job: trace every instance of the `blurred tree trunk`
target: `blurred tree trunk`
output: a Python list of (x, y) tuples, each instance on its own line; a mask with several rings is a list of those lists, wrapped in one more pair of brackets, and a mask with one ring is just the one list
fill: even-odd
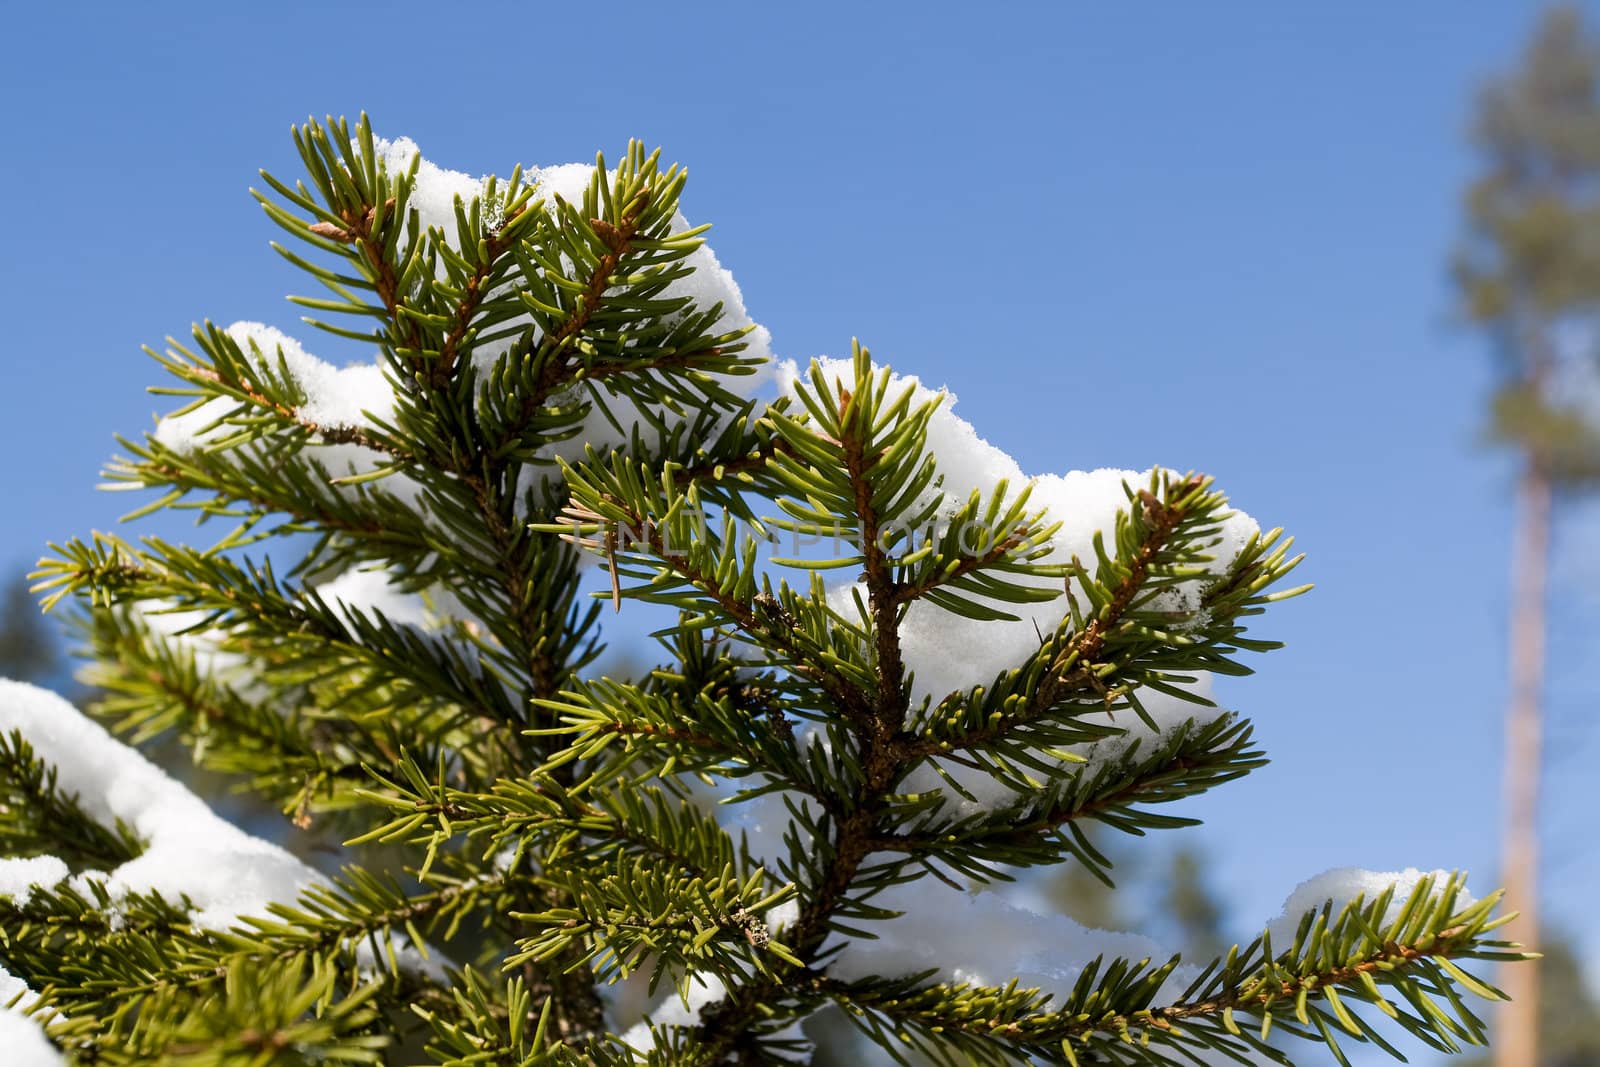
[[(1542, 757), (1541, 695), (1545, 655), (1546, 601), (1552, 485), (1540, 462), (1528, 463), (1520, 483), (1510, 611), (1510, 704), (1508, 708), (1505, 759), (1505, 813), (1502, 883), (1520, 916), (1508, 929), (1507, 937), (1535, 951), (1540, 947), (1538, 867), (1539, 862), (1538, 811)], [(1500, 1009), (1496, 1063), (1501, 1067), (1535, 1067), (1539, 1058), (1539, 967), (1510, 966), (1503, 968), (1502, 984), (1512, 1001)]]

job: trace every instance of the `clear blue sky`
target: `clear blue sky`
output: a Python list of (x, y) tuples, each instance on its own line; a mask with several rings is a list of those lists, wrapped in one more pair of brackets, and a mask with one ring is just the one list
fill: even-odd
[[(91, 489), (118, 432), (146, 429), (161, 400), (142, 394), (157, 369), (137, 351), (201, 317), (294, 322), (281, 294), (302, 283), (266, 246), (272, 230), (246, 193), (258, 166), (294, 174), (288, 125), (310, 114), (370, 112), (381, 133), (413, 136), (432, 160), (475, 173), (614, 154), (634, 135), (690, 166), (688, 213), (716, 225), (714, 244), (786, 357), (844, 353), (859, 334), (880, 358), (959, 392), (960, 412), (1031, 471), (1160, 464), (1213, 472), (1243, 508), (1298, 535), (1318, 592), (1271, 615), (1264, 630), (1291, 643), (1223, 696), (1255, 719), (1273, 766), (1196, 804), (1241, 928), (1274, 911), (1296, 881), (1333, 865), (1470, 867), (1481, 888), (1495, 880), (1509, 470), (1475, 443), (1489, 375), (1485, 348), (1453, 323), (1445, 267), (1471, 158), (1463, 136), (1474, 87), (1516, 56), (1538, 10), (1532, 3), (1169, 4), (852, 4), (740, 5), (437, 5), (27, 5), (10, 13), (0, 80), (8, 127), (0, 187), (9, 251), (0, 261), (8, 349), (2, 371), (0, 561), (31, 562), (46, 541), (110, 525), (127, 501)], [(1554, 919), (1575, 921), (1600, 875), (1590, 818), (1600, 794), (1583, 776), (1596, 751), (1585, 671), (1600, 615), (1577, 524), (1566, 524), (1558, 573), (1547, 881)]]

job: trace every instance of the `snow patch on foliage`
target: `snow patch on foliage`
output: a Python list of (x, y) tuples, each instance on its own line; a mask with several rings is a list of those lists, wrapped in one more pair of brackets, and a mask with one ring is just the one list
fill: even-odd
[[(651, 1031), (652, 1027), (692, 1027), (699, 1024), (701, 1010), (721, 1000), (728, 992), (725, 982), (713, 974), (695, 974), (690, 979), (687, 991), (681, 995), (675, 991), (658, 1001), (645, 1017), (629, 1026), (620, 1036), (624, 1044), (639, 1052), (646, 1052), (654, 1047)], [(782, 1041), (807, 1041), (801, 1029), (801, 1019), (771, 1035), (774, 1039)]]
[(64, 1067), (66, 1062), (46, 1038), (39, 1019), (25, 1015), (26, 1011), (37, 1001), (37, 997), (23, 981), (0, 967), (0, 1049), (5, 1050), (7, 1067)]
[[(307, 352), (298, 341), (275, 328), (256, 322), (240, 321), (225, 330), (260, 371), (279, 377), (286, 370), (305, 398), (294, 410), (299, 421), (324, 433), (371, 429), (375, 422), (393, 419), (395, 402), (393, 389), (379, 363), (358, 363), (339, 368)], [(241, 411), (241, 405), (229, 397), (216, 397), (187, 412), (171, 414), (159, 419), (151, 436), (155, 442), (183, 455), (212, 448), (235, 432), (228, 421)], [(367, 475), (378, 469), (387, 459), (376, 450), (353, 442), (307, 442), (300, 455), (320, 465), (330, 479)], [(421, 507), (421, 486), (403, 474), (394, 472), (383, 479), (381, 488), (412, 506)], [(242, 415), (255, 418), (260, 413), (246, 406)], [(259, 451), (260, 443), (253, 442), (240, 447)], [(341, 487), (345, 494), (359, 493), (356, 487)]]
[(798, 896), (793, 896), (768, 910), (763, 918), (769, 932), (776, 936), (783, 930), (795, 923), (800, 918), (800, 900)]
[[(338, 368), (309, 353), (294, 338), (261, 323), (239, 321), (226, 332), (259, 364), (278, 372), (279, 356), (308, 398), (297, 410), (303, 420), (324, 429), (369, 428), (375, 418), (386, 422), (393, 418), (395, 398), (380, 361)], [(647, 442), (658, 443), (665, 432), (693, 418), (696, 412), (660, 407), (647, 412), (603, 381), (581, 384), (551, 402), (593, 403), (575, 436), (545, 448), (539, 463), (520, 472), (519, 493), (552, 474), (556, 459), (581, 460), (587, 444), (604, 453), (627, 443), (636, 428)], [(486, 191), (487, 179), (444, 168), (422, 156), (414, 140), (404, 137), (389, 140), (375, 137), (375, 148), (390, 175), (402, 173), (418, 160), (410, 202), (422, 229), (440, 229), (451, 246), (459, 245), (455, 202), (467, 205)], [(750, 318), (737, 282), (706, 243), (686, 257), (692, 272), (669, 283), (659, 299), (689, 298), (698, 310), (722, 306), (715, 328), (719, 333), (751, 329), (744, 339), (747, 356), (771, 361), (771, 334)], [(218, 397), (186, 413), (162, 417), (152, 435), (157, 442), (181, 453), (192, 453), (230, 435), (225, 420), (239, 405)], [(580, 205), (595, 169), (589, 163), (524, 167), (524, 179), (552, 213), (556, 196)], [(371, 473), (384, 461), (378, 453), (356, 444), (310, 445), (305, 452), (336, 478)], [(721, 385), (744, 399), (754, 396), (771, 382), (770, 361), (751, 374), (725, 377)], [(513, 345), (514, 336), (474, 345), (471, 359), (482, 374)], [(420, 502), (420, 488), (402, 474), (385, 477), (380, 487), (414, 505)], [(530, 315), (497, 325), (497, 331), (520, 324), (533, 327)], [(692, 228), (681, 212), (671, 222), (675, 233)], [(492, 214), (497, 205), (485, 203), (482, 208)]]
[[(1335, 920), (1345, 906), (1360, 897), (1364, 905), (1372, 903), (1392, 885), (1393, 895), (1381, 921), (1384, 925), (1395, 921), (1422, 880), (1432, 878), (1435, 897), (1451, 874), (1441, 869), (1426, 871), (1413, 867), (1399, 871), (1381, 872), (1355, 868), (1332, 869), (1305, 881), (1289, 895), (1282, 913), (1268, 925), (1275, 953), (1287, 950), (1291, 945), (1303, 915), (1331, 904), (1331, 915)], [(1476, 899), (1463, 888), (1457, 893), (1455, 906), (1458, 910), (1470, 907)]]
[[(1143, 935), (1087, 928), (1061, 914), (1044, 914), (999, 900), (995, 894), (963, 892), (929, 878), (889, 889), (872, 900), (875, 905), (902, 912), (900, 916), (874, 925), (877, 941), (835, 938), (844, 951), (828, 969), (831, 976), (850, 981), (937, 971), (941, 981), (1000, 987), (1017, 977), (1022, 987), (1035, 986), (1059, 999), (1068, 996), (1084, 968), (1099, 956), (1164, 964), (1173, 954)], [(1176, 997), (1199, 972), (1186, 964), (1176, 969), (1162, 988), (1162, 995)]]
[[(276, 328), (257, 322), (239, 321), (224, 331), (257, 368), (277, 378), (286, 371), (306, 398), (296, 409), (301, 420), (325, 430), (371, 427), (374, 418), (387, 420), (393, 417), (394, 393), (379, 364), (363, 363), (339, 368), (306, 351), (299, 341)], [(238, 407), (236, 401), (217, 397), (184, 414), (167, 416), (159, 421), (153, 437), (172, 450), (189, 454), (228, 434), (226, 423), (218, 423)]]
[[(1094, 538), (1101, 533), (1108, 552), (1114, 552), (1113, 533), (1118, 512), (1128, 507), (1128, 486), (1135, 491), (1149, 482), (1153, 473), (1110, 468), (1027, 477), (1012, 457), (978, 435), (972, 425), (954, 413), (957, 397), (947, 390), (931, 390), (914, 375), (892, 374), (886, 395), (892, 399), (911, 389), (914, 408), (937, 399), (940, 403), (927, 424), (927, 448), (935, 460), (940, 479), (910, 511), (938, 503), (940, 516), (948, 517), (976, 491), (987, 497), (1005, 482), (1009, 501), (1029, 487), (1028, 510), (1044, 512), (1044, 525), (1060, 524), (1041, 563), (1063, 565), (1076, 559), (1092, 569), (1095, 563)], [(915, 673), (913, 699), (939, 699), (951, 693), (990, 683), (998, 675), (1019, 665), (1038, 649), (1040, 634), (1050, 635), (1069, 615), (1064, 588), (1061, 596), (1038, 604), (996, 604), (1018, 618), (1014, 621), (979, 621), (956, 616), (924, 600), (911, 605), (901, 629), (902, 649), (907, 668)], [(1206, 568), (1211, 576), (1223, 575), (1260, 527), (1249, 515), (1235, 509), (1223, 524)], [(1198, 609), (1200, 592), (1208, 580), (1197, 578), (1146, 607), (1181, 614)], [(852, 361), (826, 358), (815, 361), (829, 392), (855, 381)], [(780, 393), (791, 398), (813, 378), (788, 361), (778, 368)], [(862, 590), (858, 582), (830, 590), (832, 606), (844, 613), (855, 614), (853, 591)]]
[[(949, 390), (928, 388), (917, 375), (893, 373), (885, 396), (893, 401), (908, 389), (912, 392), (910, 411), (936, 400), (940, 403), (927, 424), (927, 444), (938, 465), (941, 483), (925, 491), (908, 510), (915, 511), (934, 502), (943, 493), (946, 513), (963, 503), (974, 489), (986, 494), (1004, 479), (1015, 493), (1027, 480), (1017, 462), (1005, 452), (981, 437), (970, 423), (952, 413), (958, 397)], [(802, 367), (791, 359), (779, 362), (775, 371), (779, 395), (795, 399), (801, 389), (815, 388), (811, 367)], [(851, 359), (820, 357), (813, 361), (822, 378), (826, 395), (835, 395), (839, 386), (853, 387), (854, 365)]]
[(701, 1009), (720, 1000), (727, 992), (725, 984), (713, 974), (696, 974), (691, 980), (687, 990), (682, 996), (675, 993), (660, 1000), (644, 1019), (635, 1023), (621, 1035), (625, 1044), (641, 1052), (647, 1051), (653, 1047), (651, 1026), (692, 1026), (698, 1023)]
[(47, 887), (56, 885), (68, 877), (69, 869), (63, 861), (56, 857), (47, 855), (27, 858), (0, 857), (0, 897), (12, 898), (20, 903), (26, 903), (30, 898), (35, 887)]
[(316, 591), (329, 605), (341, 605), (375, 616), (380, 614), (393, 624), (424, 628), (436, 620), (419, 594), (407, 592), (394, 583), (392, 573), (383, 567), (358, 567), (347, 571), (335, 578), (316, 587)]
[(76, 794), (88, 815), (108, 825), (121, 818), (147, 846), (141, 855), (108, 873), (106, 883), (113, 896), (136, 892), (158, 892), (171, 901), (186, 893), (196, 907), (191, 919), (202, 928), (225, 929), (247, 914), (261, 914), (271, 900), (291, 901), (317, 877), (308, 867), (279, 847), (249, 835), (214, 814), (198, 797), (52, 692), (20, 683), (0, 680), (0, 730), (18, 730), (29, 740), (39, 758), (57, 769), (59, 789)]
[[(246, 833), (220, 817), (190, 791), (54, 693), (23, 683), (0, 680), (0, 732), (19, 731), (31, 744), (38, 758), (56, 769), (58, 789), (76, 795), (86, 814), (107, 826), (122, 819), (145, 845), (143, 853), (102, 876), (113, 899), (135, 893), (157, 892), (173, 903), (186, 895), (195, 907), (189, 920), (201, 929), (226, 930), (247, 916), (265, 916), (270, 902), (294, 903), (302, 891), (327, 880), (280, 847)], [(440, 974), (438, 959), (423, 960), (417, 948), (396, 935), (396, 951), (403, 968), (429, 974)], [(66, 864), (48, 860), (6, 879), (8, 885), (24, 877), (40, 880), (53, 874), (52, 885), (66, 879)]]
[[(937, 981), (1003, 986), (1014, 977), (1059, 998), (1066, 998), (1085, 967), (1098, 957), (1165, 964), (1175, 953), (1143, 935), (1086, 928), (1061, 914), (1046, 914), (999, 900), (996, 893), (963, 892), (926, 878), (884, 891), (872, 903), (903, 914), (874, 925), (878, 940), (833, 939), (842, 951), (827, 971), (833, 977), (850, 981), (937, 971)], [(1449, 872), (1411, 869), (1388, 873), (1351, 868), (1329, 871), (1304, 883), (1287, 898), (1282, 915), (1270, 923), (1275, 953), (1287, 950), (1302, 916), (1332, 900), (1335, 911), (1359, 895), (1370, 902), (1392, 885), (1395, 892), (1385, 920), (1393, 922), (1422, 878), (1431, 877), (1441, 887)], [(1155, 1003), (1172, 1002), (1198, 975), (1200, 961), (1187, 961), (1176, 968), (1157, 994)], [(1459, 908), (1469, 907), (1475, 899), (1463, 889), (1457, 899)]]
[[(375, 620), (380, 613), (392, 625), (407, 627), (440, 641), (447, 639), (452, 625), (461, 624), (470, 632), (481, 632), (485, 627), (446, 584), (435, 584), (419, 591), (409, 590), (394, 569), (374, 564), (362, 564), (316, 586), (314, 591), (324, 602), (337, 609), (358, 611)], [(491, 674), (501, 685), (505, 681)]]
[[(658, 299), (690, 298), (695, 310), (707, 310), (720, 303), (722, 311), (714, 329), (722, 333), (750, 329), (743, 341), (747, 347), (744, 356), (766, 360), (750, 374), (721, 377), (718, 384), (728, 393), (746, 400), (769, 388), (776, 374), (769, 330), (753, 322), (746, 309), (740, 289), (731, 272), (722, 266), (709, 245), (702, 244), (686, 258), (693, 272), (668, 284)], [(544, 453), (551, 461), (581, 462), (590, 446), (601, 456), (628, 445), (636, 430), (646, 446), (658, 446), (673, 429), (700, 414), (694, 410), (675, 410), (663, 405), (644, 410), (634, 400), (601, 381), (577, 386), (566, 395), (569, 401), (587, 400), (592, 406), (574, 436), (549, 446)], [(726, 431), (734, 414), (724, 414), (711, 428), (707, 436), (711, 440)], [(680, 212), (673, 219), (674, 232), (691, 228)]]
[(274, 371), (284, 366), (307, 398), (297, 407), (302, 418), (321, 427), (364, 428), (372, 425), (373, 419), (387, 420), (393, 416), (394, 393), (380, 366), (372, 363), (359, 363), (339, 368), (307, 352), (296, 339), (273, 327), (258, 322), (240, 321), (227, 328), (229, 336), (260, 365)]
[[(458, 197), (464, 207), (487, 190), (487, 179), (444, 168), (426, 159), (413, 139), (402, 137), (392, 141), (375, 137), (375, 146), (391, 176), (403, 172), (417, 156), (418, 169), (410, 199), (424, 229), (439, 227), (452, 245), (458, 245), (455, 204)], [(729, 332), (755, 326), (746, 340), (750, 355), (771, 358), (770, 334), (748, 316), (740, 289), (730, 272), (722, 266), (708, 244), (702, 244), (686, 259), (693, 272), (668, 284), (660, 299), (691, 298), (697, 308), (708, 309), (720, 303), (723, 309), (717, 328)], [(557, 196), (571, 205), (581, 205), (594, 173), (592, 164), (578, 162), (545, 166), (528, 165), (523, 168), (523, 181), (534, 189), (536, 199), (543, 201), (546, 213), (555, 214)], [(490, 362), (506, 349), (508, 342), (498, 347), (488, 346), (475, 357), (481, 362)], [(680, 211), (672, 219), (672, 231), (681, 233), (692, 227)]]
[[(594, 405), (573, 437), (548, 447), (543, 459), (580, 461), (588, 444), (602, 454), (627, 443), (636, 427), (647, 442), (659, 442), (663, 429), (676, 426), (695, 414), (663, 408), (644, 413), (633, 401), (604, 382), (581, 384), (556, 401), (590, 401)], [(745, 340), (747, 357), (772, 360), (771, 333), (750, 318), (738, 283), (704, 242), (685, 259), (691, 273), (670, 282), (657, 299), (689, 299), (697, 311), (722, 306), (715, 329), (723, 333), (751, 329)], [(457, 242), (454, 201), (459, 196), (464, 205), (485, 192), (487, 179), (439, 167), (421, 156), (412, 196), (423, 228), (439, 226), (453, 245)], [(594, 173), (594, 166), (585, 162), (524, 167), (524, 179), (552, 217), (557, 211), (556, 197), (580, 207)], [(421, 151), (412, 139), (400, 138), (392, 142), (375, 139), (390, 174), (402, 172)], [(514, 336), (476, 345), (471, 359), (480, 373), (487, 372), (512, 345)], [(719, 384), (742, 398), (752, 396), (771, 380), (770, 369), (753, 374), (726, 378)], [(534, 328), (531, 316), (524, 315), (496, 327), (496, 332), (519, 325)], [(671, 222), (672, 232), (685, 232), (693, 227), (680, 211)]]
[(158, 422), (152, 436), (157, 443), (182, 454), (189, 454), (204, 448), (227, 434), (227, 427), (221, 422), (236, 406), (233, 401), (217, 397), (189, 410), (164, 416)]
[(465, 207), (484, 192), (484, 180), (464, 173), (443, 168), (421, 156), (417, 145), (409, 136), (391, 140), (374, 137), (374, 148), (391, 177), (405, 173), (416, 159), (417, 171), (408, 203), (409, 207), (417, 212), (419, 223), (423, 230), (439, 227), (456, 244), (457, 233), (455, 203), (459, 197)]
[[(60, 1013), (46, 1007), (35, 1017), (27, 1014), (40, 999), (22, 979), (0, 966), (0, 1050), (5, 1051), (5, 1067), (64, 1067), (65, 1061), (44, 1035), (43, 1024), (63, 1018)], [(33, 886), (51, 884), (65, 876), (65, 864), (52, 857), (38, 857), (30, 860), (0, 859), (0, 896), (20, 897), (26, 900)], [(25, 883), (18, 889), (16, 884), (25, 879)]]

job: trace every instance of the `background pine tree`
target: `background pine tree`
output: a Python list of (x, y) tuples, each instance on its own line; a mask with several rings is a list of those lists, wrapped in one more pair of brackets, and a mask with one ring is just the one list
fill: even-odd
[(57, 635), (40, 614), (26, 578), (19, 572), (6, 584), (0, 595), (0, 677), (24, 681), (48, 681), (58, 668), (61, 656)]
[[(1600, 1062), (1600, 1004), (1586, 980), (1581, 961), (1570, 946), (1570, 941), (1558, 930), (1547, 936), (1547, 948), (1541, 959), (1531, 965), (1540, 968), (1538, 1029), (1540, 1063), (1546, 1067), (1587, 1067)], [(1493, 1062), (1491, 1057), (1475, 1057), (1463, 1062), (1464, 1067), (1488, 1067)]]
[[(1593, 391), (1596, 317), (1600, 306), (1600, 49), (1576, 8), (1559, 7), (1544, 16), (1518, 69), (1488, 85), (1478, 105), (1474, 133), (1485, 167), (1466, 193), (1465, 212), (1469, 236), (1457, 259), (1456, 272), (1466, 315), (1491, 340), (1499, 381), (1489, 421), (1493, 438), (1516, 451), (1520, 460), (1510, 622), (1510, 695), (1505, 753), (1506, 821), (1502, 847), (1503, 881), (1521, 910), (1512, 935), (1522, 943), (1544, 949), (1551, 943), (1539, 931), (1539, 799), (1544, 729), (1542, 703), (1545, 666), (1547, 588), (1553, 505), (1559, 495), (1590, 489), (1600, 474), (1600, 434), (1585, 396)], [(1499, 1014), (1496, 1062), (1504, 1067), (1533, 1067), (1540, 1062), (1540, 977), (1547, 967), (1512, 967), (1503, 976), (1512, 1000)]]

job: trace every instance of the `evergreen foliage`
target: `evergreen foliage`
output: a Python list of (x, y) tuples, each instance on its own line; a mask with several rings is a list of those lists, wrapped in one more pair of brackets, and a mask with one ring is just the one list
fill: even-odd
[[(763, 370), (747, 330), (691, 287), (702, 236), (677, 214), (685, 174), (633, 144), (614, 167), (599, 160), (578, 197), (560, 196), (518, 171), (454, 202), (447, 224), (425, 225), (417, 158), (398, 168), (363, 120), (297, 128), (304, 181), (266, 180), (260, 202), (295, 242), (278, 250), (327, 292), (297, 299), (323, 331), (378, 349), (392, 408), (342, 418), (310, 384), (296, 354), (208, 324), (156, 356), (189, 406), (127, 449), (112, 478), (158, 496), (140, 511), (188, 507), (224, 529), (203, 547), (102, 535), (61, 545), (35, 574), (47, 603), (76, 602), (101, 691), (96, 717), (137, 743), (176, 734), (196, 760), (283, 811), (282, 832), (335, 825), (349, 844), (344, 870), (219, 929), (197, 921), (189, 895), (119, 890), (106, 875), (149, 843), (61, 785), (20, 734), (0, 744), (0, 855), (59, 858), (69, 876), (0, 898), (0, 964), (38, 995), (32, 1011), (70, 1063), (760, 1064), (807, 1061), (799, 1020), (838, 1009), (889, 1057), (952, 1063), (1288, 1062), (1274, 1046), (1286, 1034), (1329, 1049), (1404, 1033), (1439, 1050), (1483, 1040), (1465, 995), (1496, 996), (1468, 968), (1516, 954), (1495, 938), (1497, 897), (1473, 901), (1453, 875), (1313, 904), (1214, 961), (1087, 953), (1063, 990), (961, 977), (961, 958), (914, 965), (876, 953), (908, 886), (1002, 882), (1023, 868), (1075, 863), (1109, 880), (1110, 863), (1084, 829), (1140, 835), (1189, 822), (1164, 809), (1262, 764), (1248, 721), (1210, 709), (1196, 676), (1248, 673), (1242, 655), (1274, 648), (1245, 627), (1278, 599), (1297, 560), (1280, 532), (1253, 533), (1219, 557), (1231, 510), (1209, 477), (1158, 470), (1133, 481), (1085, 556), (1052, 556), (1060, 521), (1015, 483), (955, 494), (929, 433), (939, 406), (857, 350), (846, 364), (813, 363), (776, 402), (756, 401), (739, 381)], [(1044, 602), (1061, 605), (1061, 620), (983, 685), (927, 695), (907, 657), (909, 618), (993, 628)], [(661, 612), (663, 663), (634, 681), (595, 671), (602, 609)], [(335, 583), (373, 568), (430, 607), (424, 621), (333, 593)], [(721, 816), (764, 801), (788, 813), (782, 847), (761, 854)], [(632, 1029), (611, 985), (698, 998)], [(770, 534), (838, 549), (783, 556)], [(596, 446), (597, 406), (621, 446)]]
[(1594, 188), (1600, 173), (1600, 46), (1576, 8), (1557, 6), (1544, 15), (1519, 69), (1494, 81), (1482, 95), (1474, 120), (1474, 139), (1485, 166), (1463, 198), (1467, 237), (1456, 257), (1455, 272), (1465, 316), (1490, 336), (1501, 380), (1491, 411), (1491, 432), (1496, 440), (1518, 449), (1546, 478), (1569, 487), (1589, 484), (1600, 474), (1600, 434), (1580, 398), (1583, 379), (1570, 376), (1593, 359), (1592, 322), (1600, 307), (1600, 203)]

